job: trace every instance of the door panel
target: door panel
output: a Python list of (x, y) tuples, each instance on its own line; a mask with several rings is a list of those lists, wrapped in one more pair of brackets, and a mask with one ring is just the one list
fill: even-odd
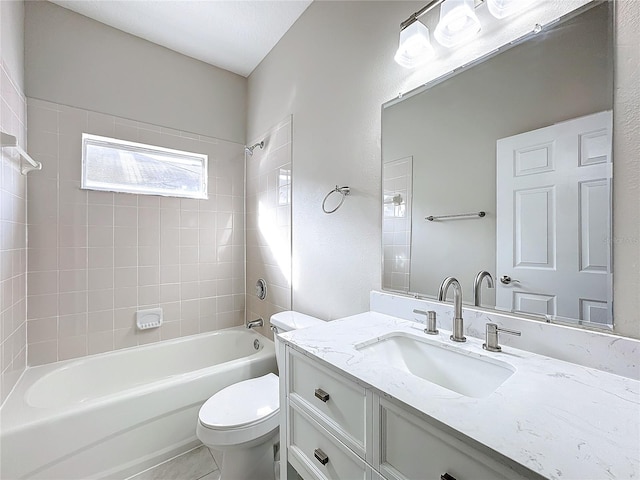
[(534, 189), (518, 190), (514, 192), (515, 196), (515, 254), (514, 265), (520, 267), (555, 268), (555, 260), (554, 241), (555, 235), (555, 196), (554, 187), (543, 187)]
[(557, 310), (556, 305), (556, 296), (537, 293), (527, 293), (519, 291), (512, 291), (514, 310), (521, 312), (525, 312), (540, 315), (556, 315)]
[(602, 238), (602, 232), (607, 230), (609, 196), (610, 192), (608, 179), (597, 179), (592, 181), (580, 182), (580, 241), (581, 261), (580, 270), (584, 272), (592, 272), (607, 273), (608, 265), (609, 246), (606, 238)]

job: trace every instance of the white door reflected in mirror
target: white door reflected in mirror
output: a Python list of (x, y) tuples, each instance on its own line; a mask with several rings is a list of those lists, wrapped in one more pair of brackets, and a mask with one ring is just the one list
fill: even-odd
[(611, 193), (611, 149), (612, 111), (606, 111), (497, 140), (497, 238), (496, 271), (501, 278), (510, 277), (519, 281), (498, 282), (496, 293), (496, 308), (567, 319), (576, 319), (586, 324), (592, 323), (608, 325), (612, 323), (612, 283), (609, 241), (611, 229), (609, 206)]

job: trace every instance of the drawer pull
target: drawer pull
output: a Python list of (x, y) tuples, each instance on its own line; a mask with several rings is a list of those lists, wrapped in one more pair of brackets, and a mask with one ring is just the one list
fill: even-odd
[(441, 477), (440, 476), (441, 480), (456, 480), (455, 477), (454, 477), (447, 473), (444, 473)]
[(330, 396), (328, 393), (323, 390), (318, 388), (319, 389), (315, 389), (315, 397), (316, 397), (321, 400), (321, 401), (326, 403), (329, 400)]
[(320, 449), (315, 449), (314, 452), (314, 456), (322, 465), (326, 465), (329, 461), (329, 457)]

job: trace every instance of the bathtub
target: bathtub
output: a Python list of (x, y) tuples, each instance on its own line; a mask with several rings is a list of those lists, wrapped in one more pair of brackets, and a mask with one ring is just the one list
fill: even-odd
[(194, 432), (199, 408), (210, 396), (226, 386), (242, 380), (277, 371), (273, 341), (242, 327), (228, 329), (36, 367), (28, 368), (0, 410), (0, 478), (84, 479), (89, 478), (125, 478), (190, 449), (199, 444)]

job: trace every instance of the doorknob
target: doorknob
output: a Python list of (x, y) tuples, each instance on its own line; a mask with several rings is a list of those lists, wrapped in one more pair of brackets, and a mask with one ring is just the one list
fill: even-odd
[(521, 283), (517, 280), (513, 279), (509, 276), (508, 275), (504, 275), (500, 277), (500, 282), (503, 284), (508, 285), (512, 283)]

